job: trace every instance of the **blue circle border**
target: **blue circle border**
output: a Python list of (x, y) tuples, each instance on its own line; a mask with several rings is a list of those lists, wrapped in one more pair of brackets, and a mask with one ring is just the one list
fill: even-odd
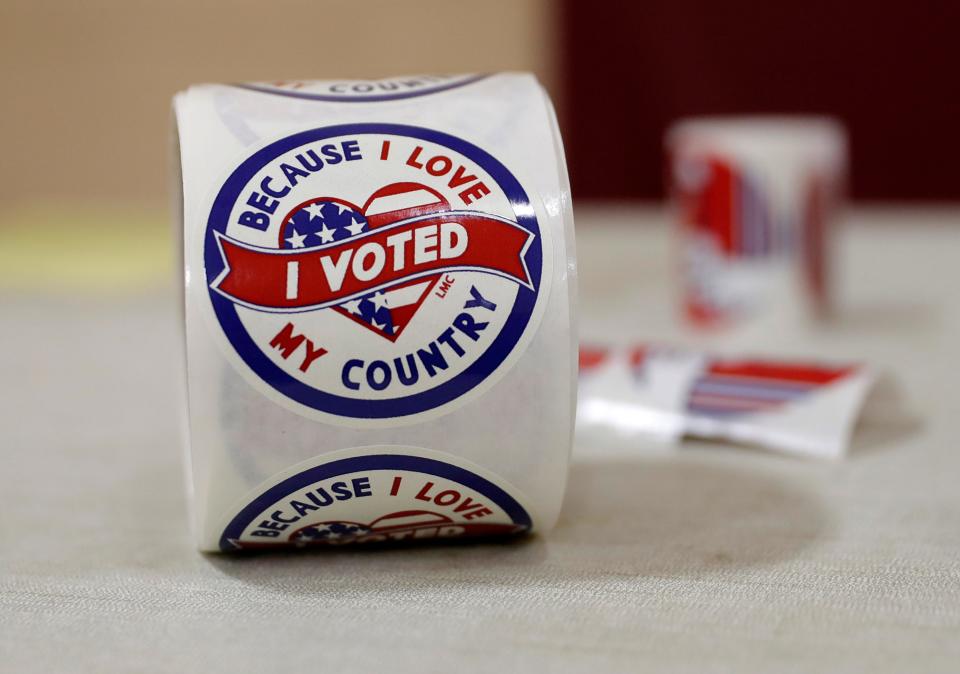
[[(204, 239), (204, 263), (207, 288), (215, 314), (226, 336), (245, 363), (265, 382), (284, 396), (313, 409), (337, 416), (359, 419), (385, 419), (409, 416), (442, 406), (469, 392), (491, 375), (508, 356), (522, 336), (530, 320), (541, 289), (543, 254), (539, 225), (526, 192), (506, 167), (491, 155), (473, 144), (451, 135), (421, 127), (395, 124), (360, 123), (322, 127), (297, 133), (274, 142), (251, 155), (229, 176), (215, 199), (208, 221)], [(281, 155), (305, 144), (337, 136), (371, 134), (375, 133), (412, 137), (445, 146), (470, 158), (484, 169), (500, 187), (509, 200), (519, 225), (533, 234), (534, 238), (525, 258), (535, 291), (520, 286), (516, 300), (502, 330), (483, 354), (453, 379), (420, 393), (390, 399), (360, 400), (325, 392), (303, 384), (276, 365), (256, 345), (242, 324), (234, 304), (225, 297), (211, 289), (210, 285), (222, 271), (224, 266), (214, 232), (225, 233), (233, 206), (251, 178), (266, 164)]]
[(259, 93), (276, 95), (305, 100), (344, 103), (367, 102), (380, 102), (415, 98), (443, 92), (471, 84), (489, 77), (489, 74), (478, 74), (463, 80), (457, 81), (420, 91), (411, 91), (395, 94), (379, 94), (368, 96), (340, 96), (321, 94), (309, 94), (300, 92), (274, 89), (268, 88), (261, 85), (248, 83), (236, 83), (231, 86)]
[(533, 524), (530, 516), (520, 503), (502, 488), (466, 469), (437, 460), (414, 456), (395, 454), (374, 454), (337, 460), (311, 468), (288, 478), (267, 490), (242, 509), (225, 528), (220, 538), (219, 547), (224, 553), (238, 550), (229, 540), (239, 540), (249, 523), (266, 508), (295, 492), (318, 482), (363, 470), (402, 470), (422, 473), (448, 479), (473, 489), (492, 501), (509, 515), (513, 523), (530, 530)]

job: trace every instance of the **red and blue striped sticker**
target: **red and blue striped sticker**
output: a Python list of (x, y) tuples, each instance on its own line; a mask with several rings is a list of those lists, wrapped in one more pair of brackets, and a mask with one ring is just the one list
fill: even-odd
[(772, 411), (792, 402), (799, 401), (817, 390), (849, 375), (855, 368), (850, 366), (840, 367), (794, 364), (779, 364), (757, 361), (733, 361), (715, 360), (709, 364), (693, 383), (687, 402), (687, 408), (691, 413), (709, 416), (723, 416)]

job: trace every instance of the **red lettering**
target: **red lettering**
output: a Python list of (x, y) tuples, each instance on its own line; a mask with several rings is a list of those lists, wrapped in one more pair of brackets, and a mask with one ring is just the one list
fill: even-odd
[[(423, 146), (415, 146), (405, 164), (418, 169), (425, 169), (431, 175), (438, 177), (448, 174), (455, 165), (449, 157), (442, 155), (434, 155), (423, 163), (419, 159), (423, 150)], [(452, 190), (467, 185), (477, 180), (477, 175), (469, 174), (463, 165), (457, 165), (447, 184)], [(478, 182), (458, 193), (466, 205), (490, 193), (489, 188), (482, 182)], [(382, 152), (382, 156), (387, 150), (386, 147)]]
[(455, 508), (454, 512), (460, 513), (474, 508), (481, 508), (483, 507), (481, 503), (475, 502), (469, 497), (468, 497)]
[(431, 158), (426, 165), (426, 171), (434, 176), (441, 176), (449, 172), (452, 167), (452, 162), (447, 156), (439, 155)]
[(468, 205), (473, 202), (478, 200), (491, 192), (484, 182), (479, 182), (460, 192), (459, 195), (465, 205)]
[(281, 350), (281, 354), (284, 359), (288, 359), (292, 354), (307, 338), (303, 335), (293, 335), (294, 325), (289, 321), (280, 332), (270, 341), (270, 346)]
[(454, 277), (450, 275), (446, 275), (441, 281), (438, 285), (437, 289), (434, 294), (440, 298), (446, 297), (451, 287), (454, 282)]
[(452, 505), (461, 499), (461, 495), (459, 492), (452, 490), (446, 490), (437, 494), (433, 500), (437, 505), (444, 506)]
[(288, 359), (303, 343), (306, 352), (299, 369), (305, 373), (315, 360), (327, 353), (327, 349), (315, 347), (313, 342), (302, 334), (294, 335), (294, 326), (292, 322), (288, 322), (284, 327), (269, 343), (271, 347), (279, 349), (283, 358)]
[(301, 372), (307, 372), (308, 369), (316, 359), (327, 353), (326, 349), (322, 347), (315, 349), (313, 343), (310, 339), (306, 339), (306, 353), (304, 356), (302, 363), (299, 368)]
[(410, 166), (418, 169), (423, 168), (423, 164), (417, 162), (417, 159), (421, 153), (423, 148), (421, 146), (417, 146), (412, 152), (408, 159), (407, 158), (406, 164)]
[(466, 520), (471, 520), (484, 517), (493, 514), (491, 510), (485, 507), (463, 514), (463, 518)]
[(470, 182), (477, 179), (477, 175), (465, 175), (466, 172), (464, 166), (458, 166), (448, 183), (449, 188), (456, 188), (469, 183)]
[(427, 482), (421, 489), (415, 497), (416, 499), (430, 502), (431, 498), (428, 493), (433, 487), (435, 483)]

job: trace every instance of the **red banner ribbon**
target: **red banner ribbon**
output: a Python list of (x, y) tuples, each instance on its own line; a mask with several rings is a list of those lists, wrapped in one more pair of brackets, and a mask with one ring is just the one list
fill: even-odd
[(216, 232), (225, 268), (211, 286), (232, 300), (257, 308), (288, 310), (333, 306), (351, 298), (422, 276), (455, 271), (480, 271), (505, 277), (525, 286), (532, 287), (523, 257), (534, 235), (511, 221), (494, 216), (472, 212), (451, 211), (413, 218), (377, 228), (340, 242), (307, 249), (270, 249), (251, 246)]

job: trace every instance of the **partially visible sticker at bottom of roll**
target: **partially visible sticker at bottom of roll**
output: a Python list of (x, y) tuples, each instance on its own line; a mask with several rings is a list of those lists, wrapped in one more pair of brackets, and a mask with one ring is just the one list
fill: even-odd
[(516, 489), (469, 462), (438, 452), (395, 446), (375, 446), (336, 452), (299, 465), (256, 488), (244, 501), (244, 505), (224, 528), (218, 546), (224, 552), (253, 549), (397, 543), (472, 537), (492, 537), (523, 533), (533, 529), (533, 522)]

